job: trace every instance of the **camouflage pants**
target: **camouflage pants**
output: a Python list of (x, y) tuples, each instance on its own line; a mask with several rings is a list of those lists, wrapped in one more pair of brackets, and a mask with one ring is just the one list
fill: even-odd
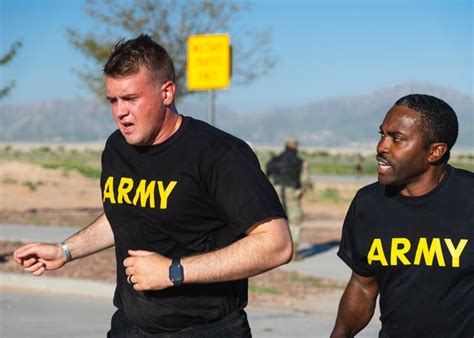
[(303, 221), (303, 213), (301, 205), (301, 196), (302, 194), (300, 189), (290, 188), (283, 188), (282, 186), (276, 185), (275, 188), (287, 215), (293, 242), (294, 248), (297, 251), (300, 238), (301, 230), (301, 225)]

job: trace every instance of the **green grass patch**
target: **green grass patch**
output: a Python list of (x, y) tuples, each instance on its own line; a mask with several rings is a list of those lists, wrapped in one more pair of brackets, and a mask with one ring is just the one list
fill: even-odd
[(64, 172), (74, 171), (79, 173), (86, 177), (95, 179), (100, 178), (101, 168), (101, 151), (86, 148), (81, 150), (75, 149), (66, 149), (63, 145), (55, 146), (43, 146), (26, 150), (15, 149), (11, 146), (6, 146), (0, 149), (0, 157), (3, 160), (12, 160), (25, 162), (40, 165), (45, 168), (52, 169), (64, 169)]
[(62, 162), (48, 163), (41, 164), (43, 168), (52, 169), (56, 169), (61, 168), (66, 170), (65, 176), (67, 176), (67, 171), (72, 170), (77, 172), (88, 178), (100, 178), (101, 174), (101, 169), (99, 168), (89, 166), (77, 163), (73, 163), (65, 161)]
[[(302, 148), (299, 152), (300, 157), (308, 163), (311, 174), (319, 174), (356, 175), (356, 166), (359, 160), (361, 154), (357, 152), (349, 153), (333, 153), (323, 150), (311, 150)], [(454, 167), (465, 169), (470, 171), (474, 171), (474, 154), (468, 153), (462, 153), (460, 154), (453, 154), (449, 162)], [(362, 164), (362, 175), (375, 175), (377, 172), (377, 166), (374, 150), (374, 155), (365, 155)], [(271, 149), (256, 148), (254, 150), (260, 162), (262, 168), (265, 168), (266, 164), (272, 156), (281, 153), (282, 149), (278, 150)]]
[[(63, 168), (65, 172), (74, 171), (79, 173), (87, 177), (96, 179), (100, 177), (101, 167), (101, 150), (90, 149), (86, 148), (82, 149), (68, 149), (62, 145), (43, 145), (27, 150), (21, 150), (11, 145), (7, 145), (0, 149), (0, 158), (3, 160), (10, 160), (21, 161), (41, 165), (46, 168)], [(302, 148), (299, 155), (308, 163), (311, 174), (323, 174), (356, 175), (356, 164), (358, 163), (360, 154), (356, 152), (352, 153), (334, 153), (324, 150), (313, 150)], [(450, 162), (453, 166), (471, 171), (474, 171), (474, 155), (469, 153), (452, 155)], [(255, 147), (254, 150), (260, 162), (262, 169), (265, 169), (266, 164), (272, 156), (279, 154), (283, 149), (268, 149)], [(377, 164), (374, 155), (366, 155), (362, 165), (362, 175), (376, 175)]]

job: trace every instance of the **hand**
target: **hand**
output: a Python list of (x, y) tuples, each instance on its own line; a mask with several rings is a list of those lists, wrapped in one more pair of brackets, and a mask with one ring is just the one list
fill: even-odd
[(133, 288), (137, 291), (159, 290), (174, 286), (169, 278), (169, 267), (171, 264), (171, 259), (158, 254), (154, 252), (139, 250), (129, 250), (128, 252), (130, 256), (124, 260), (123, 264), (126, 269), (125, 272), (127, 276), (127, 280), (132, 284)]
[(15, 261), (23, 267), (25, 272), (30, 272), (34, 275), (39, 276), (43, 274), (47, 270), (53, 270), (61, 268), (66, 262), (66, 258), (62, 249), (58, 244), (34, 243), (29, 243), (15, 250), (13, 254)]

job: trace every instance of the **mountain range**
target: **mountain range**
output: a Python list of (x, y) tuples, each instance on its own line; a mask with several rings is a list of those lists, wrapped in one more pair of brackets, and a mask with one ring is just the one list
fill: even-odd
[[(302, 105), (295, 104), (291, 106), (238, 114), (228, 107), (217, 105), (216, 110), (216, 118), (218, 127), (256, 145), (280, 145), (287, 136), (297, 137), (302, 145), (317, 147), (343, 147), (348, 148), (373, 147), (378, 137), (378, 128), (386, 113), (397, 99), (410, 93), (425, 93), (441, 98), (451, 105), (458, 115), (460, 132), (456, 147), (474, 149), (474, 96), (464, 94), (450, 88), (418, 83), (405, 83), (365, 94), (325, 99)], [(24, 105), (0, 106), (1, 127), (0, 132), (0, 142), (103, 142), (115, 128), (108, 106), (95, 100), (58, 100)], [(180, 113), (205, 120), (207, 115), (207, 104), (185, 101), (177, 105)]]

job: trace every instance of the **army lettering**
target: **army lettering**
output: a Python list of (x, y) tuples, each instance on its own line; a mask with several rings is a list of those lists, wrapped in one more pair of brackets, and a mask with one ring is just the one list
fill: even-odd
[[(383, 266), (397, 266), (398, 264), (409, 265), (418, 265), (433, 266), (435, 259), (438, 266), (442, 267), (446, 267), (445, 255), (448, 251), (452, 259), (451, 264), (452, 267), (459, 267), (461, 255), (468, 241), (467, 239), (461, 239), (455, 246), (451, 239), (447, 238), (433, 238), (429, 245), (427, 238), (421, 237), (415, 247), (412, 248), (412, 244), (408, 238), (391, 238), (389, 261), (382, 246), (382, 240), (379, 238), (374, 238), (367, 256), (368, 264), (372, 266), (374, 262), (378, 262)], [(406, 257), (409, 252), (414, 253), (414, 258), (412, 262)], [(443, 250), (442, 244), (443, 242), (447, 249)]]
[(178, 181), (170, 181), (167, 185), (162, 181), (148, 181), (144, 179), (140, 180), (134, 192), (131, 191), (134, 189), (135, 183), (133, 179), (121, 176), (116, 193), (114, 190), (114, 177), (109, 176), (104, 184), (103, 193), (103, 203), (107, 200), (112, 204), (128, 204), (139, 205), (146, 208), (147, 204), (151, 208), (155, 208), (155, 197), (158, 192), (160, 203), (160, 209), (167, 209), (168, 198), (176, 185)]

